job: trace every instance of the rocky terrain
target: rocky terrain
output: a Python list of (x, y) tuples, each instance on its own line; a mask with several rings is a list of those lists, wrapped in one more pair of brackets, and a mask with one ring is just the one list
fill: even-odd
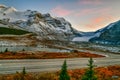
[[(41, 45), (46, 45), (50, 47), (58, 48), (66, 48), (71, 50), (72, 49), (74, 50), (75, 48), (78, 49), (82, 47), (82, 49), (89, 48), (89, 50), (92, 46), (92, 49), (96, 49), (106, 51), (115, 52), (119, 53), (120, 37), (120, 21), (117, 21), (112, 23), (105, 27), (94, 32), (85, 32), (79, 31), (73, 28), (71, 24), (66, 20), (64, 18), (58, 17), (52, 17), (49, 13), (45, 14), (43, 14), (37, 11), (28, 10), (24, 11), (20, 11), (16, 9), (13, 7), (9, 7), (4, 5), (0, 5), (0, 27), (3, 28), (3, 27), (5, 28), (21, 30), (26, 31), (34, 35), (29, 36), (25, 34), (19, 36), (14, 34), (14, 35), (2, 33), (0, 36), (0, 45), (13, 45), (11, 46), (18, 45), (35, 45), (41, 43), (43, 44)], [(85, 44), (82, 43), (85, 42)]]
[(74, 37), (80, 35), (80, 33), (76, 30), (73, 28), (72, 27), (70, 23), (63, 18), (58, 18), (60, 17), (53, 18), (49, 13), (45, 14), (43, 14), (37, 11), (28, 10), (24, 11), (19, 11), (12, 7), (8, 7), (4, 5), (0, 5), (0, 24), (10, 28), (15, 28), (24, 30), (35, 33), (37, 34), (39, 39), (44, 40), (44, 39), (51, 40), (67, 40), (67, 41), (72, 39)]
[(98, 36), (90, 39), (90, 42), (100, 43), (105, 44), (116, 45), (120, 45), (120, 19), (119, 21), (109, 24), (108, 26), (102, 29), (95, 32), (96, 33), (102, 33)]

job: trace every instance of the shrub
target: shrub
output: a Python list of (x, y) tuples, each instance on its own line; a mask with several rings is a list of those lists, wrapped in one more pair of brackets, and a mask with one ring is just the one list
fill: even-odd
[(42, 74), (38, 76), (38, 80), (56, 80), (55, 77), (56, 79), (56, 75), (52, 73), (45, 73), (43, 74)]

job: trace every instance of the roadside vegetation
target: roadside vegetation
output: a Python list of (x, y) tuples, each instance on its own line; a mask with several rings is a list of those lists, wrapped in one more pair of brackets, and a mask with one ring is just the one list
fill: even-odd
[(12, 52), (8, 50), (10, 49), (6, 48), (4, 52), (0, 52), (0, 59), (52, 59), (67, 58), (86, 58), (90, 57), (97, 58), (104, 57), (106, 56), (95, 54), (94, 54), (86, 52), (78, 52), (66, 53), (52, 52), (42, 52), (38, 51), (34, 52), (30, 51), (26, 51), (23, 49), (22, 51)]
[(2, 27), (0, 27), (0, 35), (7, 35), (5, 34), (10, 35), (10, 34), (13, 35), (22, 35), (27, 33), (31, 33), (30, 32), (22, 30), (14, 29)]
[(17, 72), (14, 74), (12, 74), (0, 75), (0, 80), (120, 80), (120, 65), (109, 66), (105, 67), (96, 67), (96, 69), (93, 63), (94, 61), (91, 57), (88, 62), (89, 62), (88, 64), (88, 68), (76, 69), (71, 70), (67, 70), (67, 61), (65, 60), (62, 66), (60, 71), (54, 72), (46, 72), (42, 73), (44, 72), (38, 73), (28, 73), (26, 68), (24, 66), (23, 69), (21, 69), (21, 72)]

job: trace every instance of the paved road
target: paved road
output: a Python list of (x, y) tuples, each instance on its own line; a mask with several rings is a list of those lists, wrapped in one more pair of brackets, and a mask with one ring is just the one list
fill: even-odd
[[(22, 71), (22, 68), (25, 67), (27, 68), (25, 69), (29, 72), (34, 72), (49, 71), (60, 70), (61, 66), (63, 63), (64, 59), (27, 59), (23, 60), (0, 60), (0, 74), (4, 74), (15, 73), (17, 71)], [(116, 54), (104, 53), (100, 53), (103, 54), (107, 55), (110, 57), (102, 58), (94, 58), (94, 61), (97, 66), (105, 66), (117, 64), (120, 64), (120, 55)], [(68, 68), (70, 69), (74, 69), (78, 68), (87, 67), (86, 64), (88, 63), (88, 59), (90, 58), (73, 58), (71, 59), (67, 59)]]

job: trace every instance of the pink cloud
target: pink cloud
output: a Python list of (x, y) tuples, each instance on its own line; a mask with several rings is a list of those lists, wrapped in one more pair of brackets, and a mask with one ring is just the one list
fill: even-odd
[(66, 16), (72, 13), (72, 11), (64, 8), (60, 6), (59, 6), (55, 7), (55, 8), (50, 11), (58, 16)]
[(107, 21), (107, 17), (103, 16), (99, 16), (97, 17), (92, 19), (91, 22), (93, 25), (96, 24), (94, 25), (99, 24), (105, 21), (106, 19)]
[(91, 5), (91, 4), (94, 5), (98, 5), (102, 3), (102, 1), (100, 0), (80, 0), (79, 3), (80, 4)]
[(103, 15), (99, 16), (98, 16), (94, 18), (93, 18), (89, 21), (91, 22), (87, 24), (84, 26), (88, 29), (94, 29), (92, 30), (96, 29), (95, 30), (100, 28), (104, 26), (102, 25), (106, 22), (114, 19), (114, 17), (108, 14)]
[(77, 13), (73, 14), (78, 17), (86, 15), (93, 13), (94, 9), (84, 9), (80, 11), (78, 11)]
[(99, 8), (101, 9), (95, 8), (92, 8), (88, 9), (84, 9), (73, 14), (74, 15), (77, 17), (85, 16), (93, 14), (95, 15), (98, 14), (102, 14), (107, 13), (112, 9), (110, 8)]

